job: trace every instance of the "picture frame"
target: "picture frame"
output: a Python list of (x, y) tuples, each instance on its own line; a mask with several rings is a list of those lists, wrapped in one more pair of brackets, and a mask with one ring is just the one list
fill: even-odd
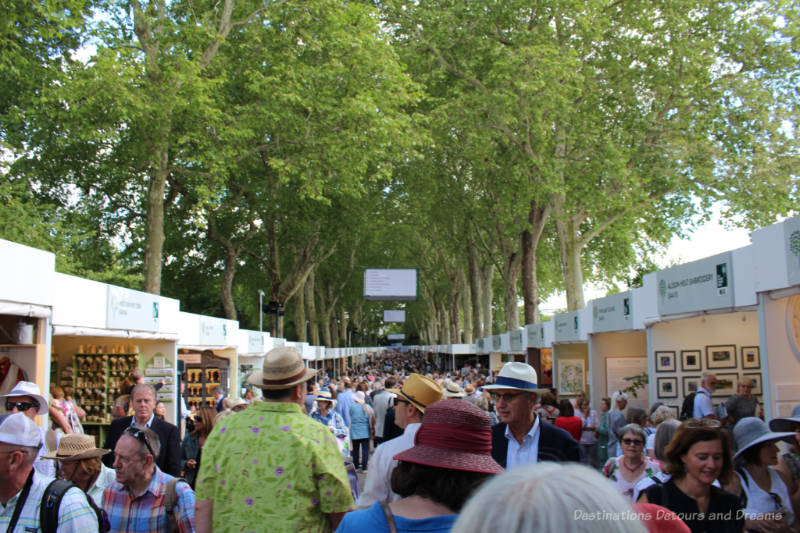
[(676, 372), (676, 351), (655, 351), (656, 369), (657, 372)]
[(678, 398), (678, 377), (659, 377), (657, 380), (657, 384), (658, 398)]
[(558, 387), (559, 395), (565, 395), (567, 396), (574, 395), (581, 390), (585, 390), (585, 363), (584, 359), (559, 359), (557, 363), (558, 373)]
[(760, 396), (762, 393), (762, 377), (761, 373), (744, 373), (741, 378), (749, 378), (754, 380), (754, 386), (751, 392), (752, 395), (756, 396)]
[(700, 385), (699, 384), (702, 377), (703, 376), (698, 375), (694, 376), (682, 376), (682, 388), (684, 397), (693, 392), (697, 391)]
[(706, 367), (708, 370), (717, 369), (733, 369), (737, 367), (736, 354), (736, 345), (710, 345), (706, 347)]
[(702, 370), (702, 361), (701, 350), (681, 350), (681, 371), (685, 372), (700, 371)]
[(669, 407), (674, 411), (674, 415), (675, 419), (679, 419), (680, 411), (680, 407), (682, 406), (674, 405), (670, 405), (666, 406)]
[(739, 375), (736, 373), (719, 373), (715, 374), (717, 381), (717, 386), (712, 396), (715, 397), (727, 397), (735, 393), (738, 387)]
[(757, 346), (743, 346), (741, 349), (741, 367), (744, 369), (760, 369), (761, 366), (760, 361), (760, 348)]

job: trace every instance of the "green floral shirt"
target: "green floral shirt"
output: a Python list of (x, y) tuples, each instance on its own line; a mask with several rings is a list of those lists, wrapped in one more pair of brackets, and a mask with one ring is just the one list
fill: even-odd
[(202, 450), (202, 458), (196, 489), (196, 500), (213, 500), (213, 531), (218, 532), (263, 531), (280, 532), (331, 531), (325, 514), (344, 512), (352, 508), (353, 502), (346, 470), (333, 436), (328, 428), (304, 414), (299, 405), (290, 403), (255, 402), (242, 412), (224, 418), (214, 427)]

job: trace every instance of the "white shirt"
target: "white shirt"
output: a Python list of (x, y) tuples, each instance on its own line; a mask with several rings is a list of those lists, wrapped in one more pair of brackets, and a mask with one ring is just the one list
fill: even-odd
[(385, 389), (375, 394), (373, 400), (373, 404), (375, 419), (375, 433), (377, 437), (383, 437), (384, 429), (385, 416), (388, 409), (389, 405), (395, 397), (395, 395), (387, 390)]
[(394, 455), (413, 447), (415, 434), (422, 423), (412, 423), (407, 425), (402, 435), (381, 444), (376, 448), (369, 462), (364, 489), (361, 493), (357, 503), (358, 509), (366, 509), (376, 502), (389, 503), (400, 499), (399, 495), (391, 491), (391, 474), (398, 462), (393, 459)]
[(56, 474), (55, 461), (48, 459), (43, 459), (43, 456), (47, 454), (48, 450), (45, 444), (46, 430), (40, 426), (36, 426), (40, 433), (40, 441), (41, 445), (38, 452), (33, 466), (36, 471), (44, 476), (51, 478), (55, 478)]
[(697, 392), (694, 398), (693, 418), (700, 419), (706, 416), (714, 414), (713, 404), (711, 398), (711, 392), (703, 387), (698, 387)]
[(107, 487), (116, 481), (116, 474), (115, 470), (106, 466), (101, 461), (101, 470), (97, 478), (87, 492), (87, 493), (98, 507), (102, 507), (103, 503), (103, 493)]
[(508, 440), (508, 444), (506, 464), (506, 471), (515, 467), (530, 464), (534, 464), (538, 462), (538, 455), (540, 431), (540, 419), (537, 415), (535, 421), (529, 432), (524, 437), (521, 445), (513, 435), (508, 425), (506, 425), (505, 436)]

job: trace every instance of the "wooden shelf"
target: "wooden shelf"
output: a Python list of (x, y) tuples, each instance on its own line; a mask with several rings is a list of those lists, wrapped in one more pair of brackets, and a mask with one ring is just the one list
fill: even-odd
[(33, 344), (0, 344), (0, 348), (34, 348), (38, 346), (43, 346), (45, 345)]

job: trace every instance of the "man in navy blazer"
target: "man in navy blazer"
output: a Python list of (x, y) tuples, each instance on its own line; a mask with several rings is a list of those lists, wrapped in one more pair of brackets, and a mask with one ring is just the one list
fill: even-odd
[(509, 362), (504, 365), (494, 383), (483, 388), (492, 392), (500, 422), (492, 427), (492, 457), (507, 470), (522, 465), (544, 461), (553, 461), (557, 462), (570, 461), (579, 462), (581, 458), (579, 443), (566, 431), (548, 423), (535, 415), (534, 410), (537, 400), (537, 376), (535, 370), (527, 364), (518, 362)]
[(112, 422), (104, 447), (113, 451), (105, 455), (102, 460), (106, 466), (113, 467), (114, 459), (114, 450), (117, 442), (128, 427), (148, 427), (158, 435), (161, 447), (156, 463), (161, 471), (175, 477), (180, 477), (180, 461), (181, 457), (179, 431), (176, 426), (154, 416), (154, 410), (156, 403), (156, 395), (155, 390), (152, 386), (145, 384), (138, 384), (133, 389), (131, 395), (135, 416), (122, 417)]

